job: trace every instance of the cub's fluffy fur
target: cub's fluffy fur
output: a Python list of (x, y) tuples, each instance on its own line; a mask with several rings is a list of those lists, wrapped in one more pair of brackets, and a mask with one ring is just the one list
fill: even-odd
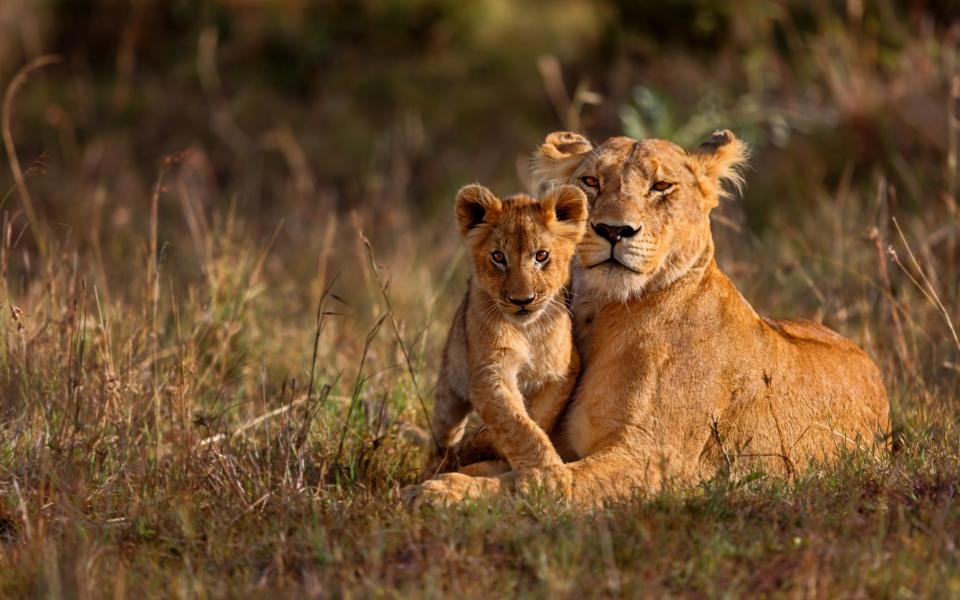
[[(456, 197), (456, 217), (473, 259), (474, 273), (448, 334), (437, 388), (434, 433), (442, 455), (434, 458), (450, 460), (450, 449), (462, 439), (470, 408), (475, 409), (487, 428), (471, 440), (472, 449), (491, 447), (515, 469), (563, 464), (548, 436), (571, 393), (580, 364), (572, 339), (572, 323), (563, 297), (572, 258), (584, 232), (587, 210), (585, 194), (574, 186), (559, 186), (539, 200), (520, 194), (502, 200), (480, 185), (468, 185)], [(466, 469), (475, 475), (497, 469), (490, 463)]]

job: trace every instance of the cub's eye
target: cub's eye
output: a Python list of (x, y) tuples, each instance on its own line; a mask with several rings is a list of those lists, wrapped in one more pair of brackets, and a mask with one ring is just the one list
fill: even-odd
[(651, 189), (660, 192), (666, 191), (673, 186), (673, 183), (665, 181), (658, 181), (653, 184)]
[(599, 189), (600, 183), (598, 178), (593, 176), (585, 176), (581, 178), (581, 182), (588, 187), (596, 189)]
[(549, 252), (543, 250), (539, 250), (535, 255), (535, 260), (539, 263), (543, 263), (547, 261), (549, 257)]
[(491, 258), (494, 263), (501, 265), (506, 265), (506, 258), (503, 252), (499, 251), (495, 251), (491, 253)]

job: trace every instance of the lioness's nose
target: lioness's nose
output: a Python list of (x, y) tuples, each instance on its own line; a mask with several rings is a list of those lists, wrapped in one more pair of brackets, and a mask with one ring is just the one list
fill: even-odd
[(613, 225), (602, 223), (592, 224), (594, 231), (599, 235), (610, 242), (612, 245), (615, 244), (623, 238), (628, 238), (634, 236), (639, 232), (639, 228), (635, 229), (627, 225)]
[(518, 306), (523, 307), (533, 302), (535, 298), (535, 295), (529, 295), (531, 296), (521, 298), (513, 297), (508, 298), (511, 303)]

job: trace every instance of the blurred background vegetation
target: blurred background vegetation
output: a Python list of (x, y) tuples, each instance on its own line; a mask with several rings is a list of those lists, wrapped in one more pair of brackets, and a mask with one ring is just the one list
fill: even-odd
[[(424, 529), (423, 551), (336, 503), (399, 519), (392, 492), (417, 477), (418, 449), (443, 335), (468, 273), (450, 206), (457, 187), (478, 180), (504, 195), (527, 187), (527, 158), (549, 131), (576, 129), (598, 142), (612, 135), (667, 138), (690, 147), (719, 127), (731, 128), (754, 149), (745, 191), (714, 212), (718, 259), (747, 298), (765, 315), (815, 318), (855, 339), (879, 362), (891, 393), (899, 456), (829, 488), (806, 487), (810, 506), (828, 503), (808, 542), (740, 553), (727, 539), (755, 540), (771, 534), (762, 499), (718, 496), (715, 513), (688, 512), (701, 534), (681, 537), (648, 577), (660, 591), (798, 589), (810, 569), (827, 569), (822, 590), (834, 594), (956, 591), (960, 514), (948, 507), (957, 490), (959, 344), (953, 330), (960, 293), (960, 227), (957, 210), (960, 91), (960, 3), (956, 0), (782, 0), (769, 2), (581, 0), (0, 0), (0, 93), (29, 61), (54, 53), (61, 61), (38, 70), (8, 100), (10, 132), (36, 209), (39, 227), (30, 229), (5, 149), (0, 156), (0, 540), (25, 538), (21, 554), (0, 555), (0, 593), (121, 585), (123, 571), (164, 581), (157, 565), (223, 592), (228, 581), (282, 583), (287, 572), (368, 588), (413, 581), (428, 572), (437, 589), (516, 593), (542, 568), (517, 558), (532, 544), (555, 550), (536, 525), (495, 533), (506, 549), (484, 564), (471, 551), (445, 553), (447, 537), (486, 535), (484, 528), (450, 522)], [(643, 507), (642, 536), (613, 537), (618, 556), (659, 554), (656, 527), (673, 528), (668, 504)], [(443, 571), (458, 558), (497, 574), (477, 589)], [(603, 590), (602, 566), (586, 564), (570, 589)], [(606, 557), (609, 551), (561, 529), (553, 533), (588, 557)], [(802, 500), (782, 517), (805, 540)], [(873, 503), (906, 507), (890, 520)], [(722, 515), (747, 515), (726, 531)], [(380, 555), (351, 547), (372, 540)]]
[[(525, 159), (548, 131), (565, 128), (580, 130), (599, 141), (612, 134), (665, 137), (690, 147), (716, 127), (731, 127), (755, 148), (745, 196), (724, 213), (758, 235), (801, 218), (840, 186), (874, 186), (882, 173), (896, 189), (896, 209), (911, 211), (951, 202), (956, 195), (956, 130), (947, 124), (956, 102), (949, 90), (957, 59), (957, 1), (791, 1), (730, 3), (707, 0), (677, 0), (655, 4), (609, 0), (508, 1), (498, 0), (243, 1), (239, 0), (4, 0), (0, 12), (0, 80), (8, 81), (27, 60), (54, 52), (64, 61), (37, 74), (16, 100), (11, 121), (21, 163), (37, 162), (32, 183), (43, 221), (79, 248), (101, 245), (104, 262), (143, 250), (149, 199), (164, 157), (190, 151), (177, 175), (182, 197), (161, 201), (160, 235), (170, 249), (168, 268), (190, 272), (193, 266), (180, 207), (187, 197), (200, 218), (235, 213), (255, 240), (269, 238), (283, 221), (267, 270), (315, 279), (317, 241), (334, 218), (365, 228), (384, 253), (455, 247), (454, 227), (423, 227), (421, 222), (450, 224), (450, 199), (463, 182), (480, 181), (505, 194), (525, 186)], [(121, 259), (104, 271), (124, 282), (135, 263)], [(10, 172), (1, 170), (0, 190), (13, 185)], [(356, 271), (342, 265), (329, 267), (347, 277)], [(340, 234), (332, 250), (354, 242)]]
[[(238, 0), (4, 0), (0, 13), (0, 79), (6, 81), (28, 60), (45, 53), (61, 54), (64, 62), (37, 75), (15, 104), (14, 133), (23, 163), (41, 157), (48, 173), (34, 181), (44, 220), (72, 229), (81, 243), (94, 213), (105, 220), (97, 230), (119, 247), (130, 243), (128, 231), (145, 231), (137, 206), (147, 202), (163, 156), (191, 149), (191, 180), (206, 211), (231, 205), (268, 234), (284, 218), (283, 238), (298, 243), (318, 235), (330, 215), (361, 211), (368, 226), (403, 231), (413, 219), (448, 218), (451, 195), (464, 181), (482, 181), (505, 193), (521, 187), (525, 158), (549, 130), (577, 128), (599, 141), (610, 135), (659, 136), (692, 146), (717, 126), (731, 127), (753, 145), (755, 159), (743, 203), (748, 227), (760, 233), (780, 216), (794, 218), (819, 201), (817, 188), (835, 189), (846, 174), (854, 184), (887, 172), (905, 209), (938, 202), (930, 187), (955, 195), (956, 177), (948, 174), (948, 90), (957, 59), (956, 1), (795, 1), (730, 3), (707, 0), (678, 0), (653, 4), (610, 0), (507, 1), (499, 0), (242, 1)], [(14, 183), (6, 170), (0, 176), (3, 190)]]

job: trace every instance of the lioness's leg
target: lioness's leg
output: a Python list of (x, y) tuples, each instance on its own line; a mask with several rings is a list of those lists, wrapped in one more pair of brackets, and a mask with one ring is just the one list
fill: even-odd
[(414, 509), (424, 506), (437, 506), (450, 505), (469, 500), (490, 499), (504, 495), (513, 489), (515, 472), (511, 471), (496, 477), (474, 477), (459, 473), (447, 473), (418, 485), (407, 486), (401, 490), (401, 499), (408, 508)]
[(457, 470), (458, 473), (475, 477), (490, 477), (503, 474), (508, 472), (512, 469), (506, 461), (498, 460), (486, 460), (469, 464)]
[(665, 478), (666, 467), (663, 454), (640, 452), (624, 444), (615, 444), (576, 462), (508, 472), (495, 477), (472, 477), (462, 473), (448, 473), (417, 486), (410, 486), (403, 491), (405, 501), (409, 506), (454, 504), (466, 500), (492, 499), (515, 491), (521, 494), (529, 494), (541, 491), (568, 499), (574, 504), (585, 507), (595, 507), (606, 501), (628, 498), (639, 492), (655, 493), (660, 490)]
[[(614, 444), (578, 461), (557, 466), (521, 471), (516, 474), (516, 489), (521, 493), (529, 493), (538, 488), (566, 497), (577, 505), (594, 506), (609, 500), (628, 498), (639, 492), (652, 493), (658, 492), (669, 475), (681, 474), (685, 468), (678, 462), (679, 456), (664, 448), (652, 449), (645, 451), (631, 447), (626, 444)], [(679, 469), (672, 469), (670, 464), (677, 465)]]
[(503, 452), (513, 468), (519, 470), (527, 468), (563, 464), (545, 431), (527, 414), (522, 395), (514, 387), (505, 385), (502, 379), (477, 377), (471, 387), (471, 394), (475, 408), (497, 441), (498, 448)]

